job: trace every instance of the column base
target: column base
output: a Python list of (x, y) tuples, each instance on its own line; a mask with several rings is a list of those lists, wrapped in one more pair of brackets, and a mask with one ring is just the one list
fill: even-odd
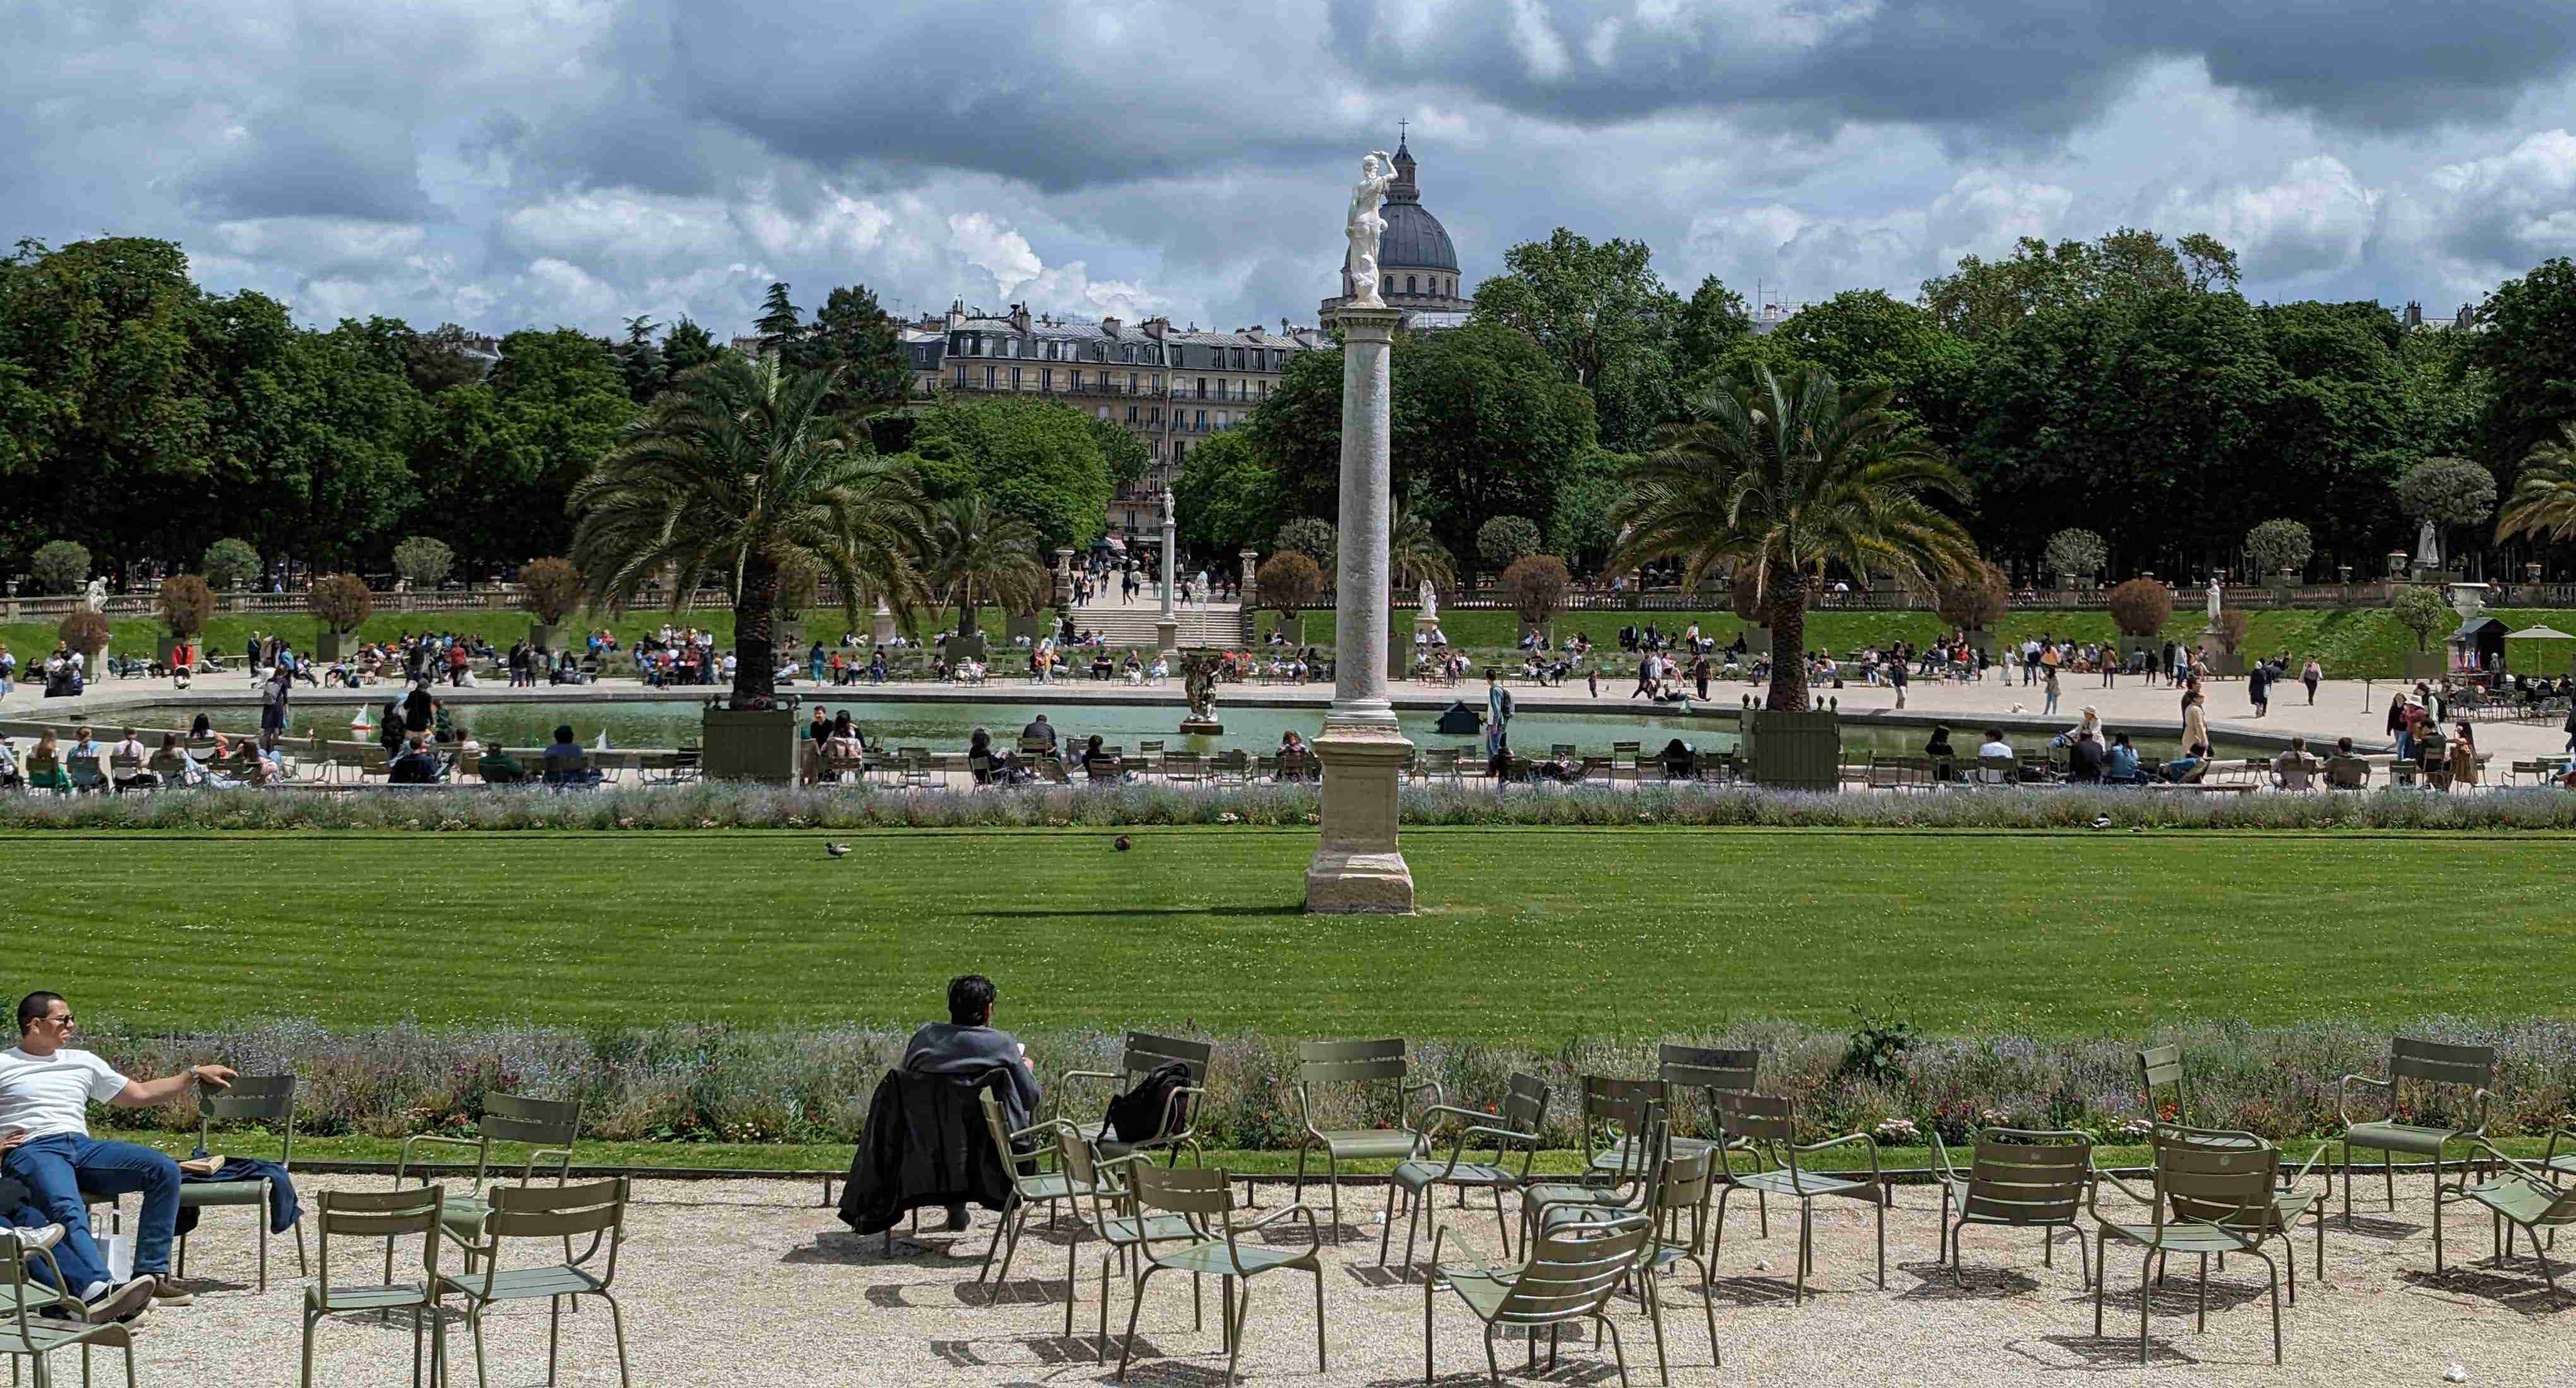
[(1391, 726), (1341, 724), (1329, 720), (1313, 746), (1323, 769), (1321, 841), (1307, 871), (1305, 909), (1312, 914), (1413, 914), (1414, 883), (1398, 842), (1398, 790), (1400, 777), (1414, 747)]
[(1159, 653), (1168, 656), (1177, 652), (1177, 620), (1170, 618), (1164, 618), (1157, 621), (1156, 626), (1157, 648)]

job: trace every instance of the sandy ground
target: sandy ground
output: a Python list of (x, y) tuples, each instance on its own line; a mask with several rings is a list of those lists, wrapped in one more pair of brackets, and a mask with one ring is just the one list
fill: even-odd
[[(1963, 1290), (1935, 1262), (1937, 1192), (1903, 1187), (1888, 1217), (1888, 1288), (1873, 1285), (1870, 1207), (1854, 1200), (1818, 1202), (1816, 1266), (1803, 1307), (1790, 1299), (1796, 1227), (1776, 1200), (1767, 1241), (1748, 1207), (1731, 1210), (1715, 1270), (1714, 1307), (1723, 1368), (1712, 1367), (1695, 1270), (1658, 1282), (1674, 1381), (1876, 1385), (1905, 1383), (2064, 1384), (2072, 1374), (2139, 1383), (2432, 1384), (2456, 1361), (2477, 1385), (2565, 1384), (2576, 1367), (2576, 1294), (2552, 1302), (2527, 1256), (2495, 1266), (2484, 1220), (2455, 1205), (2446, 1223), (2454, 1270), (2433, 1276), (2425, 1178), (2410, 1178), (2392, 1214), (2369, 1188), (2355, 1229), (2329, 1221), (2326, 1287), (2315, 1284), (2313, 1235), (2301, 1227), (2299, 1302), (2283, 1307), (2287, 1364), (2273, 1368), (2261, 1265), (2237, 1258), (2211, 1277), (2208, 1331), (2193, 1331), (2194, 1291), (2181, 1262), (2151, 1301), (2150, 1365), (2137, 1365), (2138, 1255), (2113, 1248), (2105, 1339), (2097, 1339), (2072, 1237), (2060, 1235), (2049, 1267), (2032, 1231), (1970, 1230)], [(1100, 1286), (1096, 1249), (1036, 1226), (999, 1290), (974, 1281), (993, 1217), (978, 1211), (972, 1232), (880, 1240), (847, 1232), (807, 1182), (641, 1183), (614, 1287), (624, 1307), (635, 1382), (744, 1385), (1015, 1385), (1107, 1382), (1128, 1301), (1124, 1279), (1113, 1279), (1110, 1363), (1092, 1338)], [(1324, 1248), (1330, 1371), (1315, 1370), (1312, 1280), (1292, 1269), (1259, 1278), (1250, 1303), (1244, 1370), (1247, 1381), (1349, 1387), (1421, 1380), (1423, 1298), (1419, 1280), (1375, 1265), (1383, 1187), (1345, 1191), (1345, 1243)], [(214, 1211), (190, 1255), (196, 1305), (152, 1311), (137, 1332), (145, 1384), (293, 1384), (303, 1286), (286, 1247), (266, 1295), (252, 1290), (252, 1247), (241, 1211)], [(1224, 1377), (1212, 1283), (1204, 1329), (1192, 1327), (1187, 1281), (1166, 1273), (1148, 1290), (1130, 1382), (1199, 1387)], [(359, 1316), (323, 1324), (316, 1381), (334, 1385), (407, 1382), (409, 1333)], [(543, 1383), (546, 1318), (540, 1306), (499, 1311), (487, 1337), (495, 1384)], [(615, 1383), (611, 1320), (595, 1304), (565, 1318), (562, 1384)], [(1477, 1323), (1445, 1288), (1434, 1297), (1439, 1382), (1465, 1386), (1484, 1377)], [(1633, 1299), (1614, 1308), (1634, 1383), (1655, 1383), (1653, 1330)], [(1549, 1383), (1615, 1382), (1607, 1353), (1569, 1338)], [(1441, 1201), (1436, 1213), (1494, 1251), (1494, 1216)], [(1062, 1335), (1067, 1249), (1082, 1280), (1074, 1338)], [(372, 1259), (347, 1246), (334, 1259), (353, 1278)], [(1530, 1382), (1515, 1344), (1501, 1353), (1507, 1377)], [(456, 1325), (459, 1382), (471, 1381), (470, 1347)]]

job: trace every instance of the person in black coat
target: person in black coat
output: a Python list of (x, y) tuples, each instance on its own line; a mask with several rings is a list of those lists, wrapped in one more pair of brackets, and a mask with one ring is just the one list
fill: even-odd
[[(924, 1023), (908, 1041), (900, 1067), (915, 1074), (973, 1075), (998, 1068), (1005, 1071), (1009, 1085), (1003, 1104), (1012, 1130), (1027, 1127), (1043, 1098), (1026, 1057), (1026, 1047), (1015, 1037), (990, 1025), (999, 992), (988, 978), (978, 973), (953, 978), (946, 993), (950, 1021)], [(948, 1229), (961, 1230), (967, 1226), (966, 1208), (960, 1203), (949, 1206)]]

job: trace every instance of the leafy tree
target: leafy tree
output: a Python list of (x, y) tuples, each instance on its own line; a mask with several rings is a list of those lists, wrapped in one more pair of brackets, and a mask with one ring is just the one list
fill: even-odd
[(661, 345), (664, 374), (658, 389), (669, 389), (679, 376), (716, 359), (723, 350), (706, 328), (684, 315), (670, 327)]
[(2499, 516), (2496, 537), (2499, 542), (2523, 536), (2558, 541), (2576, 534), (2576, 421), (2560, 425), (2560, 439), (2536, 444), (2524, 460), (2512, 498)]
[(2458, 458), (2434, 458), (2414, 466), (2398, 478), (2394, 491), (2401, 510), (2413, 521), (2432, 520), (2443, 543), (2443, 554), (2449, 555), (2448, 527), (2481, 523), (2493, 512), (2497, 491), (2495, 477), (2480, 463)]
[(774, 355), (754, 362), (730, 354), (655, 400), (644, 419), (575, 489), (570, 504), (578, 519), (571, 556), (587, 593), (603, 609), (622, 610), (669, 568), (674, 611), (704, 582), (721, 582), (733, 596), (738, 660), (731, 700), (740, 708), (768, 708), (775, 702), (773, 617), (782, 568), (809, 567), (834, 578), (848, 622), (859, 623), (861, 595), (881, 596), (907, 624), (925, 594), (910, 552), (927, 519), (908, 469), (850, 447), (843, 430), (823, 407), (834, 385), (829, 373), (785, 374)]
[(1955, 418), (1974, 366), (1974, 352), (1966, 341), (1945, 330), (1930, 312), (1876, 290), (1848, 290), (1798, 311), (1769, 335), (1800, 360), (1820, 366), (1851, 387), (1888, 387), (1896, 403), (1928, 422), (1947, 428)]
[(790, 301), (788, 283), (773, 282), (766, 292), (761, 313), (754, 323), (754, 331), (761, 340), (763, 350), (786, 355), (805, 332), (801, 319), (801, 310)]
[(2232, 292), (2238, 279), (2235, 254), (2206, 234), (2195, 233), (2170, 246), (2154, 232), (2122, 227), (2090, 243), (2062, 241), (2053, 246), (2037, 238), (2021, 237), (2009, 259), (1989, 262), (1973, 255), (1962, 257), (1953, 273), (1924, 282), (1923, 303), (1948, 330), (1979, 341), (1998, 337), (2039, 312), (2109, 299), (2137, 298), (2177, 291), (2200, 293)]
[(837, 415), (864, 415), (902, 405), (910, 393), (911, 371), (894, 321), (880, 306), (875, 294), (863, 284), (832, 289), (812, 324), (788, 353), (800, 369), (837, 369), (839, 383), (830, 405)]
[(321, 577), (312, 584), (307, 595), (308, 607), (331, 633), (343, 635), (356, 631), (373, 613), (372, 593), (363, 579), (351, 574), (342, 573)]
[(2086, 579), (2099, 575), (2109, 563), (2108, 548), (2100, 535), (2088, 529), (2069, 527), (2057, 531), (2048, 538), (2043, 553), (2048, 570), (2064, 579)]
[(570, 538), (566, 498), (597, 461), (616, 444), (638, 413), (608, 344), (570, 329), (513, 332), (502, 340), (500, 359), (485, 382), (444, 392), (432, 404), (414, 466), (423, 494), (412, 519), (421, 530), (447, 542), (472, 569), (504, 570), (534, 553), (558, 552)]
[(263, 572), (262, 560), (256, 549), (239, 538), (223, 538), (209, 545), (202, 556), (200, 567), (208, 581), (217, 588), (228, 591), (247, 589), (257, 586)]
[(1331, 523), (1312, 517), (1298, 517), (1281, 526), (1274, 538), (1274, 551), (1302, 553), (1315, 562), (1320, 570), (1330, 570), (1337, 564), (1337, 531)]
[(2131, 578), (2114, 587), (2107, 596), (2106, 606), (2117, 628), (2127, 636), (2151, 638), (2159, 634), (2170, 619), (2173, 602), (2172, 592), (2163, 584), (2146, 578)]
[(2250, 630), (2250, 619), (2242, 609), (2227, 609), (2220, 612), (2212, 625), (2212, 630), (2222, 650), (2231, 655), (2240, 651)]
[(216, 609), (218, 599), (203, 577), (191, 574), (180, 574), (164, 579), (157, 590), (156, 604), (166, 630), (172, 637), (185, 638), (202, 632)]
[(960, 635), (976, 633), (981, 600), (991, 599), (1010, 612), (1035, 611), (1049, 590), (1050, 574), (1039, 552), (1037, 530), (1024, 519), (999, 511), (981, 494), (969, 493), (948, 497), (934, 508), (919, 562), (931, 594), (958, 607)]
[[(1151, 463), (1151, 455), (1142, 439), (1117, 423), (1095, 416), (1085, 416), (1095, 440), (1101, 449), (1113, 488), (1133, 488), (1142, 480)], [(895, 416), (900, 420), (909, 416)]]
[(2219, 518), (2302, 509), (2302, 488), (2283, 485), (2275, 464), (2273, 407), (2284, 380), (2255, 310), (2234, 296), (2176, 290), (2143, 297), (2116, 297), (2043, 310), (1981, 349), (1969, 401), (1976, 425), (1960, 456), (1978, 499), (1978, 531), (1987, 553), (2027, 571), (2043, 538), (2073, 518), (2111, 539), (2114, 567), (2173, 571), (2224, 566), (2235, 545)]
[(636, 315), (625, 319), (626, 336), (613, 350), (631, 400), (639, 406), (645, 404), (663, 388), (668, 373), (661, 349), (652, 336), (658, 326), (648, 315)]
[(1983, 559), (1937, 579), (1934, 590), (1937, 613), (1945, 623), (1966, 630), (1993, 630), (2008, 606), (2008, 583), (2000, 568)]
[(1678, 313), (1672, 349), (1673, 365), (1677, 373), (1687, 379), (1717, 364), (1730, 347), (1751, 335), (1752, 323), (1743, 297), (1725, 286), (1715, 274), (1706, 276)]
[(1571, 567), (1582, 572), (1597, 572), (1617, 537), (1609, 519), (1624, 491), (1621, 472), (1633, 463), (1635, 457), (1596, 449), (1584, 455), (1558, 488), (1555, 503), (1546, 526), (1545, 548), (1565, 558)]
[(81, 653), (95, 676), (97, 656), (107, 648), (111, 633), (110, 624), (103, 614), (79, 607), (66, 614), (57, 625), (57, 639), (71, 649)]
[(2401, 586), (2392, 599), (2391, 608), (2397, 622), (2415, 636), (2419, 653), (2425, 650), (2430, 639), (2453, 624), (2455, 620), (2453, 610), (2437, 588), (2427, 585), (2409, 584)]
[(393, 559), (395, 570), (414, 588), (435, 589), (454, 567), (454, 551), (443, 542), (426, 536), (412, 536), (394, 546)]
[(2262, 483), (2237, 503), (2243, 514), (2293, 508), (2315, 527), (2314, 547), (2352, 559), (2377, 554), (2398, 536), (2384, 498), (2397, 473), (2419, 456), (2421, 441), (2408, 433), (2402, 332), (2393, 317), (2377, 304), (2297, 302), (2257, 310), (2271, 351), (2282, 372), (2276, 392), (2263, 411), (2271, 439), (2264, 448)]
[(443, 323), (429, 332), (413, 335), (402, 344), (402, 366), (408, 380), (419, 394), (425, 397), (482, 380), (487, 364), (470, 349), (470, 334), (454, 323)]
[(2576, 339), (2576, 262), (2563, 256), (2549, 259), (2523, 276), (2505, 282), (2485, 298), (2477, 313), (2481, 328), (2470, 349), (2470, 360), (2492, 378), (2492, 396), (2483, 427), (2483, 461), (2502, 474), (2523, 460), (2534, 446), (2552, 440), (2561, 423), (2576, 418)]
[(33, 591), (42, 594), (64, 594), (78, 592), (85, 586), (91, 574), (92, 555), (85, 546), (69, 540), (54, 540), (39, 546), (29, 560), (29, 575)]
[[(1471, 325), (1395, 349), (1392, 417), (1396, 493), (1416, 497), (1441, 542), (1455, 554), (1468, 554), (1483, 522), (1498, 515), (1552, 515), (1557, 487), (1596, 446), (1591, 403), (1583, 390), (1560, 375), (1526, 336), (1505, 329)], [(1338, 495), (1338, 480), (1324, 495)]]
[(1476, 553), (1485, 566), (1497, 570), (1507, 568), (1519, 558), (1538, 552), (1543, 542), (1538, 526), (1522, 516), (1494, 516), (1479, 527), (1476, 537)]
[[(1784, 651), (1803, 651), (1808, 588), (1834, 563), (1861, 573), (1880, 567), (1917, 592), (1976, 562), (1975, 548), (1959, 525), (1928, 503), (1963, 496), (1966, 481), (1892, 410), (1884, 389), (1845, 393), (1827, 372), (1806, 370), (1786, 379), (1759, 370), (1728, 392), (1713, 392), (1693, 402), (1693, 418), (1674, 427), (1664, 448), (1642, 460), (1631, 473), (1632, 493), (1616, 517), (1628, 530), (1612, 562), (1624, 569), (1667, 557), (1682, 560), (1685, 588), (1716, 572), (1741, 567), (1754, 570), (1757, 594), (1771, 605), (1776, 644)], [(1808, 703), (1803, 660), (1774, 661), (1767, 705), (1774, 710), (1804, 710)]]
[(1188, 452), (1173, 487), (1179, 533), (1185, 544), (1197, 551), (1229, 556), (1275, 535), (1280, 522), (1281, 500), (1276, 472), (1258, 456), (1246, 435), (1240, 430), (1220, 433)]
[[(1505, 252), (1506, 273), (1486, 279), (1477, 289), (1474, 322), (1518, 330), (1536, 341), (1549, 361), (1594, 397), (1600, 437), (1616, 450), (1643, 447), (1675, 407), (1670, 341), (1685, 318), (1685, 306), (1651, 269), (1651, 251), (1644, 243), (1615, 238), (1597, 244), (1560, 226), (1545, 242), (1521, 242)], [(1702, 345), (1721, 328), (1725, 291), (1719, 285), (1696, 324)]]
[(1262, 562), (1257, 572), (1256, 595), (1262, 606), (1280, 614), (1284, 625), (1293, 625), (1298, 613), (1312, 605), (1324, 590), (1325, 582), (1322, 570), (1311, 557), (1301, 551), (1283, 549)]
[(1572, 579), (1563, 561), (1550, 554), (1527, 554), (1514, 559), (1503, 571), (1499, 585), (1522, 621), (1533, 626), (1544, 624), (1562, 608), (1572, 588)]
[(1086, 547), (1104, 532), (1113, 483), (1103, 437), (1090, 416), (1064, 404), (1028, 399), (975, 397), (945, 400), (918, 415), (908, 460), (917, 470), (924, 488), (936, 500), (972, 492), (985, 496), (999, 512), (1019, 517), (1037, 529), (1043, 550)]
[(2276, 518), (2259, 523), (2250, 529), (2246, 537), (2245, 548), (2258, 574), (2270, 574), (2304, 569), (2313, 551), (2309, 527), (2293, 519)]

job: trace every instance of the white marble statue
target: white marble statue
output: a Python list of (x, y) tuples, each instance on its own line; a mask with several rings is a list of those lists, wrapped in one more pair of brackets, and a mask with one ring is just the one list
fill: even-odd
[(2219, 580), (2214, 576), (2208, 581), (2206, 597), (2206, 612), (2209, 621), (2214, 624), (2220, 615), (2222, 604), (2222, 589)]
[(92, 577), (87, 584), (84, 600), (87, 611), (104, 613), (107, 586), (103, 577)]
[(2428, 516), (2421, 523), (2415, 561), (2420, 570), (2438, 570), (2440, 566), (2439, 543), (2437, 530), (2433, 521)]
[(1439, 609), (1434, 586), (1426, 577), (1419, 583), (1419, 615), (1424, 618), (1436, 618)]
[(1391, 158), (1385, 151), (1373, 151), (1363, 158), (1360, 180), (1353, 191), (1346, 230), (1350, 245), (1345, 288), (1349, 307), (1384, 308), (1379, 291), (1378, 250), (1386, 224), (1380, 210), (1393, 177)]

